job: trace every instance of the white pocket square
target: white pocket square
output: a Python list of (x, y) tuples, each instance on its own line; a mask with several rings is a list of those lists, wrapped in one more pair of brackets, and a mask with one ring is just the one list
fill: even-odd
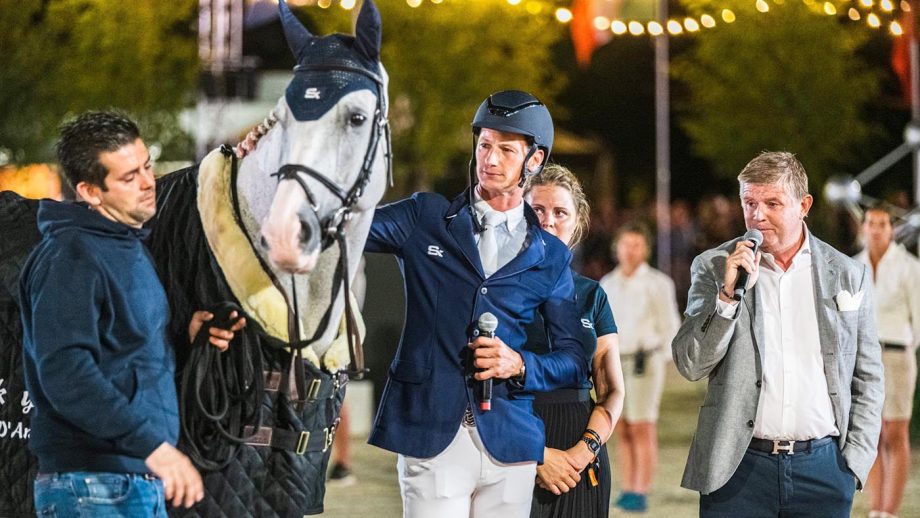
[(855, 294), (852, 294), (846, 290), (843, 290), (835, 296), (835, 301), (837, 305), (837, 309), (842, 312), (847, 311), (855, 311), (859, 309), (864, 295), (864, 291), (861, 291)]

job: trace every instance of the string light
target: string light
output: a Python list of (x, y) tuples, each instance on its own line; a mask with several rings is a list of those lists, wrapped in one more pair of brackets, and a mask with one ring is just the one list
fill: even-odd
[(560, 8), (556, 10), (555, 15), (557, 20), (562, 23), (566, 23), (570, 22), (573, 18), (573, 13), (569, 9), (565, 8)]
[[(597, 16), (592, 21), (593, 27), (599, 31), (609, 31), (616, 36), (627, 35), (640, 36), (646, 34), (656, 37), (666, 33), (672, 35), (693, 34), (702, 30), (716, 28), (718, 16), (727, 24), (732, 24), (738, 19), (733, 9), (723, 8), (712, 14), (704, 13), (697, 17), (689, 16), (682, 19), (654, 20), (612, 20), (604, 16)], [(902, 13), (910, 10), (909, 0), (801, 0), (811, 11), (831, 16), (842, 14), (845, 8), (848, 20), (857, 21), (863, 20), (872, 28), (879, 28), (883, 25), (882, 17), (891, 21), (884, 21), (893, 36), (903, 36), (905, 27), (890, 18), (897, 7)], [(575, 15), (570, 9), (563, 7), (553, 8), (553, 2), (546, 0), (506, 0), (509, 5), (522, 8), (532, 15), (551, 13), (558, 23), (567, 24), (573, 21)], [(313, 0), (317, 6), (324, 9), (328, 8), (336, 1), (344, 10), (351, 10), (356, 6), (356, 0)], [(780, 6), (786, 4), (788, 0), (753, 0), (756, 11), (768, 14), (772, 5)], [(425, 0), (405, 0), (407, 5), (412, 8), (421, 7)], [(442, 4), (446, 0), (430, 0), (432, 4)]]
[(604, 31), (610, 29), (610, 20), (603, 16), (597, 16), (593, 21), (594, 27), (599, 31)]
[(325, 9), (330, 7), (333, 1), (329, 0), (319, 0), (317, 4), (319, 7)]

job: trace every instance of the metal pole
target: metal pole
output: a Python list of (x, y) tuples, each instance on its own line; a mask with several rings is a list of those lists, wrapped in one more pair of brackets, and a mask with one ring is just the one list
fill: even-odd
[[(656, 123), (656, 200), (657, 240), (657, 267), (666, 274), (671, 274), (671, 231), (669, 206), (670, 202), (670, 153), (669, 86), (668, 72), (669, 68), (669, 38), (667, 30), (655, 38), (655, 101)], [(668, 0), (658, 0), (658, 20), (662, 27), (666, 27), (668, 14)]]
[[(918, 42), (917, 38), (918, 30), (918, 23), (920, 23), (920, 17), (916, 16), (917, 10), (920, 6), (920, 1), (916, 0), (910, 0), (910, 5), (911, 9), (910, 13), (911, 24), (909, 48), (910, 52), (910, 67), (911, 89), (910, 93), (912, 121), (916, 125), (920, 120), (920, 51), (918, 51)], [(914, 195), (914, 204), (920, 203), (920, 149), (916, 148), (913, 151)]]

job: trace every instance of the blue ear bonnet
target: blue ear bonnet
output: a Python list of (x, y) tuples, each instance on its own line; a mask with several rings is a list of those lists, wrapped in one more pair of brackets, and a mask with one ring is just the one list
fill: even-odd
[(382, 72), (379, 62), (381, 43), (381, 19), (373, 0), (365, 0), (357, 18), (355, 37), (338, 34), (322, 37), (313, 36), (297, 19), (284, 0), (279, 0), (279, 14), (287, 42), (298, 63), (294, 70), (296, 75), (287, 88), (285, 97), (295, 119), (299, 121), (307, 121), (319, 119), (346, 94), (366, 88), (377, 93), (381, 116), (385, 111)]
[(383, 87), (374, 80), (380, 78), (380, 67), (378, 62), (367, 60), (352, 48), (354, 37), (336, 34), (320, 38), (312, 38), (302, 50), (294, 76), (286, 90), (285, 97), (295, 119), (299, 121), (310, 121), (319, 119), (344, 96), (352, 92), (367, 89), (379, 96)]

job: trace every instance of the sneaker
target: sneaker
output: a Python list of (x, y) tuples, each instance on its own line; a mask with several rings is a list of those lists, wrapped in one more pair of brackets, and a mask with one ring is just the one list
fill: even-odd
[(645, 494), (629, 492), (631, 493), (624, 493), (620, 500), (618, 500), (617, 504), (622, 510), (635, 513), (642, 513), (646, 512), (648, 508), (647, 501), (647, 497)]
[(357, 478), (348, 467), (341, 463), (335, 463), (332, 468), (328, 477), (327, 484), (334, 486), (343, 487), (352, 485), (357, 482)]

